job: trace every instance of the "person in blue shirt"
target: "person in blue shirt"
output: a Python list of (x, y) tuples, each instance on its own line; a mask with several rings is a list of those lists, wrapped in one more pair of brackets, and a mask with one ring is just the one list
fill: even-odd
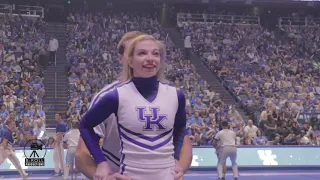
[(42, 110), (41, 109), (40, 105), (38, 104), (37, 103), (34, 107), (34, 109), (31, 109), (32, 113), (32, 115), (33, 117), (35, 113), (36, 114), (39, 115), (42, 120), (45, 121), (46, 116), (44, 111)]
[(67, 129), (66, 123), (63, 121), (60, 113), (57, 113), (55, 116), (56, 122), (57, 120), (56, 131), (56, 137), (53, 145), (54, 151), (54, 156), (53, 156), (55, 168), (53, 176), (58, 177), (56, 176), (60, 176), (63, 174), (64, 164), (64, 160), (63, 162), (64, 157), (63, 148), (63, 136)]
[(40, 77), (38, 75), (30, 84), (30, 86), (34, 88), (35, 92), (40, 92), (41, 94), (41, 98), (45, 93), (44, 86)]
[(266, 145), (268, 141), (266, 137), (264, 135), (263, 137), (261, 131), (257, 131), (257, 135), (253, 140), (253, 144), (256, 145)]
[(0, 165), (8, 158), (18, 171), (23, 179), (28, 179), (26, 178), (30, 175), (27, 173), (23, 170), (19, 160), (16, 156), (13, 149), (12, 145), (14, 141), (13, 134), (14, 129), (16, 129), (16, 124), (15, 122), (11, 120), (7, 120), (5, 123), (6, 125), (2, 130), (1, 134), (0, 147)]
[(2, 121), (3, 123), (9, 115), (9, 111), (7, 110), (5, 105), (3, 104), (1, 105), (0, 114), (0, 125)]
[(24, 147), (27, 142), (32, 139), (34, 138), (32, 137), (34, 134), (33, 130), (30, 126), (30, 123), (28, 121), (24, 121), (22, 126), (19, 130), (19, 141), (20, 139), (19, 145), (20, 147)]

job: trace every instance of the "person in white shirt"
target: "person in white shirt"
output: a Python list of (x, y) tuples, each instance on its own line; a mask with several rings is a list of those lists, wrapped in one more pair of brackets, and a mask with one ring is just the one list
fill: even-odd
[[(67, 151), (66, 160), (66, 164), (64, 168), (64, 177), (63, 175), (64, 180), (67, 180), (69, 175), (69, 171), (71, 167), (72, 170), (75, 164), (75, 156), (76, 148), (77, 148), (80, 136), (80, 132), (78, 128), (79, 124), (79, 122), (77, 121), (73, 121), (72, 124), (72, 129), (68, 132), (65, 135), (63, 139), (64, 143), (67, 143), (68, 150)], [(73, 173), (71, 179), (73, 179), (74, 177), (73, 175), (75, 175), (75, 180), (76, 179), (77, 179), (76, 175), (78, 174), (74, 173)]]
[(191, 43), (191, 36), (189, 35), (187, 35), (184, 40), (185, 54), (185, 59), (190, 60), (190, 55), (192, 46)]
[(21, 67), (20, 65), (15, 62), (12, 62), (10, 68), (11, 71), (17, 73), (21, 73), (22, 68)]
[(49, 42), (49, 49), (50, 53), (49, 58), (49, 63), (55, 63), (56, 53), (57, 50), (59, 46), (58, 40), (53, 37), (52, 36)]
[(12, 101), (9, 100), (11, 99), (7, 97), (6, 99), (5, 97), (5, 101), (4, 104), (9, 112), (10, 112), (14, 111), (15, 105), (16, 104)]
[(208, 62), (212, 63), (212, 62), (217, 60), (217, 55), (216, 57), (215, 52), (212, 52), (207, 58)]
[(248, 125), (244, 128), (244, 132), (248, 134), (248, 136), (252, 139), (254, 139), (257, 135), (258, 128), (254, 125), (253, 126), (253, 122), (252, 120), (248, 120)]
[[(216, 151), (217, 159), (219, 159), (219, 155), (221, 152), (221, 148), (222, 150), (220, 142), (218, 141), (216, 145), (215, 146)], [(226, 162), (223, 166), (223, 179), (225, 177), (227, 170)]]
[(223, 171), (223, 167), (226, 162), (226, 160), (229, 156), (231, 161), (234, 177), (235, 180), (238, 180), (238, 167), (236, 162), (237, 156), (236, 137), (236, 133), (233, 131), (229, 129), (229, 125), (227, 121), (223, 121), (221, 124), (223, 129), (217, 133), (214, 139), (214, 145), (217, 146), (219, 142), (220, 144), (220, 148), (218, 164), (218, 172), (219, 180), (225, 180)]

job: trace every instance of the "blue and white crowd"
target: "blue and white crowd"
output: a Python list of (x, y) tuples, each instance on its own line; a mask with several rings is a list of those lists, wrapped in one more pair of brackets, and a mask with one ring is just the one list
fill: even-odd
[[(165, 42), (167, 50), (166, 66), (166, 76), (172, 85), (184, 91), (187, 101), (188, 131), (194, 145), (211, 145), (213, 137), (219, 130), (220, 121), (230, 121), (230, 126), (237, 134), (239, 145), (280, 145), (285, 144), (320, 145), (319, 117), (320, 111), (320, 65), (319, 61), (320, 29), (319, 25), (306, 27), (297, 27), (289, 26), (281, 27), (282, 33), (281, 40), (272, 32), (255, 25), (233, 25), (224, 23), (206, 24), (191, 22), (178, 25), (182, 35), (190, 35), (193, 50), (213, 72), (219, 77), (238, 100), (252, 120), (244, 119), (236, 109), (234, 104), (225, 104), (211, 86), (201, 78), (190, 61), (185, 59), (181, 50), (175, 46), (158, 21), (148, 16), (127, 13), (111, 14), (96, 13), (87, 15), (73, 14), (69, 15), (67, 29), (68, 38), (67, 51), (67, 60), (71, 67), (69, 71), (69, 83), (70, 91), (69, 108), (66, 112), (66, 122), (68, 126), (74, 121), (79, 121), (86, 111), (93, 96), (106, 85), (116, 80), (121, 69), (118, 63), (117, 45), (122, 36), (129, 31), (140, 31), (148, 33)], [(1, 93), (0, 128), (6, 119), (14, 119), (17, 125), (17, 130), (15, 134), (15, 144), (21, 146), (32, 136), (36, 136), (39, 131), (45, 128), (45, 113), (42, 109), (42, 100), (45, 94), (45, 89), (42, 82), (45, 65), (43, 58), (47, 55), (47, 48), (44, 41), (44, 34), (45, 24), (40, 18), (35, 23), (21, 17), (9, 18), (7, 17), (0, 21), (0, 61), (2, 62), (0, 76)]]
[(0, 96), (1, 94), (0, 101), (0, 131), (5, 125), (5, 120), (13, 120), (16, 124), (16, 129), (13, 133), (15, 146), (23, 146), (26, 142), (34, 137), (38, 137), (42, 131), (45, 131), (45, 126), (46, 116), (44, 111), (42, 111), (43, 98), (45, 95), (45, 88), (42, 82), (43, 79), (44, 65), (46, 53), (45, 38), (45, 22), (40, 18), (34, 21), (20, 16), (15, 16), (11, 17), (7, 16), (0, 16)]
[[(70, 107), (67, 114), (70, 120), (78, 120), (84, 114), (93, 95), (99, 91), (103, 86), (110, 83), (116, 79), (120, 68), (118, 64), (117, 43), (126, 31), (137, 30), (149, 33), (166, 42), (167, 48), (167, 68), (166, 75), (173, 85), (183, 90), (187, 96), (188, 130), (195, 145), (211, 145), (213, 136), (219, 131), (219, 121), (228, 120), (232, 129), (238, 134), (238, 144), (248, 145), (285, 144), (310, 144), (319, 145), (319, 130), (317, 116), (311, 118), (310, 122), (305, 119), (296, 118), (298, 114), (303, 112), (314, 113), (318, 112), (320, 107), (318, 98), (319, 90), (319, 81), (315, 78), (319, 70), (317, 62), (307, 58), (306, 52), (296, 53), (299, 45), (291, 47), (291, 32), (287, 31), (288, 35), (284, 35), (285, 41), (277, 43), (274, 34), (257, 26), (247, 26), (223, 24), (216, 24), (211, 26), (194, 23), (180, 27), (184, 34), (191, 34), (193, 48), (209, 66), (213, 72), (217, 74), (241, 101), (244, 109), (250, 114), (260, 114), (256, 120), (245, 121), (232, 104), (225, 104), (206, 82), (199, 76), (190, 62), (184, 58), (181, 52), (164, 33), (160, 25), (156, 20), (142, 16), (131, 16), (127, 14), (110, 15), (94, 14), (82, 16), (76, 14), (69, 16), (68, 35), (69, 33), (68, 60), (71, 65), (69, 81), (70, 85)], [(223, 39), (228, 39), (234, 43), (226, 44)], [(246, 39), (251, 43), (241, 43)], [(313, 37), (305, 37), (307, 40)]]
[(320, 119), (320, 63), (318, 53), (320, 49), (319, 32), (319, 25), (312, 24), (306, 27), (284, 26), (281, 27), (282, 33), (280, 37), (273, 32), (264, 29), (258, 25), (251, 25), (247, 23), (241, 24), (230, 24), (223, 22), (212, 23), (190, 22), (180, 24), (179, 28), (182, 34), (191, 36), (194, 51), (201, 57), (203, 61), (210, 69), (214, 73), (223, 81), (225, 85), (241, 103), (242, 106), (251, 117), (255, 119), (255, 126), (245, 125), (236, 122), (231, 126), (236, 131), (241, 144), (256, 144), (261, 145), (270, 144), (281, 145), (310, 144), (319, 145), (320, 141), (319, 121)]

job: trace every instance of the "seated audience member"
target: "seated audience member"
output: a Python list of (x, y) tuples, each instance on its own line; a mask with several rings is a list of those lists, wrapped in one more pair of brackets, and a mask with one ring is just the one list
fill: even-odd
[(264, 136), (262, 136), (262, 132), (259, 130), (258, 129), (256, 137), (253, 139), (253, 144), (256, 145), (266, 145), (268, 141), (266, 137)]

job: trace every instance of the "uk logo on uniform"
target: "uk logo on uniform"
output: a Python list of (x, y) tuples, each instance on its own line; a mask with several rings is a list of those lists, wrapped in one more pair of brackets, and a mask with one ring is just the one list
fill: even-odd
[(159, 130), (166, 130), (166, 126), (160, 123), (164, 120), (167, 119), (167, 115), (161, 114), (159, 114), (160, 108), (158, 107), (149, 107), (149, 112), (147, 112), (147, 108), (145, 107), (137, 107), (136, 110), (138, 114), (138, 119), (143, 122), (145, 122), (144, 130), (146, 131)]

